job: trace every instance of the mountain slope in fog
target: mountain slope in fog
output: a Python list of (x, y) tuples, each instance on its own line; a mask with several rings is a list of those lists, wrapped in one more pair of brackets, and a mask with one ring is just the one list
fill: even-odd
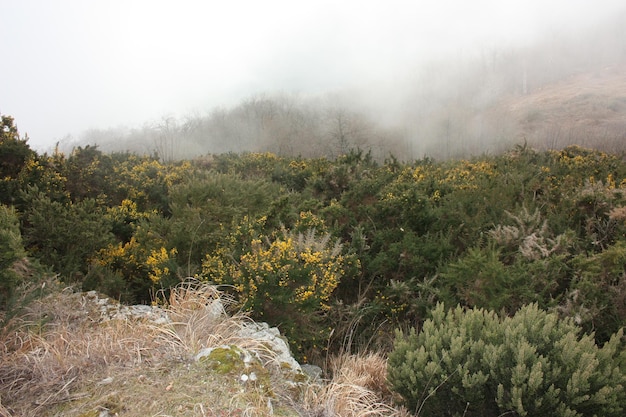
[(500, 47), (486, 48), (469, 56), (425, 64), (413, 69), (397, 69), (404, 74), (393, 80), (380, 80), (358, 89), (325, 92), (318, 95), (268, 93), (251, 95), (234, 106), (180, 117), (166, 116), (137, 128), (94, 129), (83, 133), (79, 139), (61, 141), (61, 151), (70, 151), (72, 147), (97, 144), (104, 151), (126, 151), (155, 154), (165, 161), (226, 152), (272, 152), (280, 155), (333, 158), (354, 148), (371, 151), (374, 158), (382, 159), (394, 154), (404, 160), (431, 157), (438, 159), (456, 158), (485, 153), (498, 153), (524, 142), (541, 149), (562, 147), (573, 144), (614, 152), (623, 151), (626, 137), (626, 39), (623, 22), (626, 14), (621, 14), (610, 21), (572, 34), (555, 35), (524, 47)]
[(73, 146), (98, 144), (103, 151), (131, 151), (139, 153), (154, 153), (164, 160), (195, 157), (203, 154), (245, 151), (332, 158), (352, 148), (369, 149), (378, 160), (393, 154), (409, 160), (426, 156), (442, 159), (464, 157), (485, 153), (498, 153), (523, 142), (540, 149), (559, 148), (573, 144), (613, 152), (623, 151), (626, 140), (626, 62), (568, 75), (525, 92), (505, 90), (491, 95), (485, 103), (483, 97), (490, 88), (489, 84), (463, 95), (434, 98), (427, 97), (407, 109), (402, 122), (382, 123), (386, 115), (328, 101), (281, 95), (252, 97), (229, 109), (217, 109), (207, 115), (191, 115), (181, 119), (167, 117), (138, 129), (88, 130), (78, 142), (62, 144), (66, 152)]
[(516, 138), (527, 139), (531, 145), (541, 148), (558, 148), (571, 144), (597, 148), (609, 151), (623, 151), (626, 140), (626, 63), (573, 75), (538, 89), (524, 96), (505, 98), (490, 111), (497, 114), (503, 112), (516, 123)]

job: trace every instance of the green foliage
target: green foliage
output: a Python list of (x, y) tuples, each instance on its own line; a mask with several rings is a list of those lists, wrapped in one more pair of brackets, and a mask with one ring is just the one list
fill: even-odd
[(231, 232), (230, 225), (239, 223), (244, 217), (255, 218), (265, 215), (270, 210), (272, 202), (282, 193), (279, 185), (260, 179), (244, 179), (235, 174), (222, 174), (210, 172), (196, 172), (183, 182), (172, 187), (169, 193), (169, 210), (172, 214), (167, 221), (162, 223), (158, 232), (168, 236), (169, 246), (177, 248), (181, 260), (188, 275), (192, 275), (200, 265), (206, 252), (211, 250)]
[(35, 158), (36, 154), (27, 144), (28, 138), (24, 139), (20, 138), (17, 128), (12, 117), (5, 115), (0, 115), (0, 203), (5, 204), (13, 204), (19, 188), (18, 176), (26, 164)]
[(154, 213), (136, 213), (136, 206), (131, 205), (127, 212), (134, 215), (143, 217), (132, 226), (133, 232), (129, 240), (109, 244), (92, 255), (90, 259), (91, 267), (83, 286), (86, 289), (96, 289), (101, 290), (126, 302), (149, 302), (156, 289), (167, 288), (174, 286), (180, 281), (178, 277), (177, 249), (168, 247), (165, 239), (156, 232), (151, 223), (153, 219), (159, 223), (160, 217)]
[(121, 302), (134, 302), (136, 299), (134, 295), (138, 290), (142, 292), (139, 299), (145, 298), (149, 291), (144, 284), (138, 287), (139, 289), (130, 287), (130, 284), (121, 271), (112, 269), (109, 265), (103, 265), (95, 260), (89, 266), (81, 286), (83, 291), (89, 291), (94, 290), (107, 295)]
[(103, 165), (101, 160), (105, 159), (101, 151), (97, 150), (97, 146), (91, 146), (87, 145), (86, 147), (78, 147), (72, 151), (65, 164), (65, 175), (67, 179), (67, 184), (66, 188), (74, 201), (79, 201), (88, 198), (97, 198), (103, 195), (105, 186), (104, 182), (107, 176), (106, 171), (102, 169)]
[(60, 273), (63, 281), (75, 281), (80, 279), (87, 270), (89, 260), (94, 253), (112, 243), (111, 226), (105, 215), (105, 210), (99, 202), (93, 199), (88, 199), (75, 203), (64, 203), (53, 201), (35, 188), (31, 188), (28, 198), (28, 208), (24, 216), (26, 223), (24, 227), (24, 239), (28, 251), (45, 265), (52, 267), (54, 271)]
[(9, 299), (10, 299), (16, 286), (19, 282), (19, 277), (13, 268), (15, 262), (25, 257), (25, 253), (19, 228), (19, 222), (15, 210), (9, 207), (0, 204), (0, 310), (5, 310)]
[(570, 320), (560, 320), (556, 314), (543, 311), (535, 304), (522, 307), (514, 316), (501, 318), (491, 311), (480, 309), (465, 310), (460, 307), (447, 311), (441, 303), (432, 313), (432, 318), (425, 321), (420, 332), (413, 329), (407, 334), (398, 332), (394, 349), (389, 356), (389, 380), (394, 390), (404, 398), (408, 407), (418, 415), (495, 417), (509, 414), (523, 416), (623, 416), (626, 405), (626, 378), (619, 366), (622, 333), (621, 329), (600, 349), (589, 335), (580, 336), (580, 329)]
[(226, 174), (235, 174), (247, 179), (251, 179), (266, 178), (270, 176), (277, 166), (285, 164), (286, 160), (270, 152), (260, 153), (246, 152), (241, 154), (231, 153), (216, 156), (212, 165), (218, 172)]
[(61, 154), (56, 153), (52, 156), (43, 156), (30, 159), (20, 172), (17, 179), (17, 186), (18, 188), (14, 197), (15, 203), (15, 207), (22, 212), (28, 209), (30, 189), (35, 188), (40, 192), (47, 196), (53, 201), (67, 203), (71, 200), (71, 196), (67, 189), (67, 179), (64, 174), (65, 157)]
[(586, 330), (595, 332), (598, 342), (604, 342), (626, 322), (626, 242), (622, 241), (601, 252), (589, 255), (579, 254), (570, 261), (573, 277), (566, 299), (560, 308), (563, 313), (578, 320)]
[(452, 304), (460, 303), (465, 306), (487, 308), (512, 314), (525, 304), (537, 301), (542, 308), (548, 308), (561, 298), (569, 280), (569, 275), (573, 236), (571, 232), (554, 236), (547, 222), (537, 209), (532, 214), (525, 207), (516, 214), (505, 211), (508, 218), (485, 233), (481, 242), (466, 251), (456, 259), (449, 262), (439, 270), (445, 287), (445, 300)]
[(117, 196), (112, 202), (119, 204), (120, 200), (129, 199), (136, 203), (140, 211), (156, 210), (161, 213), (168, 213), (168, 189), (181, 181), (184, 174), (190, 167), (189, 163), (164, 165), (155, 159), (146, 157), (138, 157), (134, 155), (122, 156), (122, 160), (112, 165), (111, 181), (114, 186), (113, 190)]
[[(523, 144), (501, 155), (438, 162), (428, 158), (404, 163), (392, 156), (381, 165), (364, 151), (352, 150), (334, 160), (293, 158), (267, 153), (208, 155), (193, 161), (165, 162), (149, 156), (102, 152), (95, 146), (78, 147), (68, 154), (37, 155), (19, 135), (12, 118), (3, 115), (0, 148), (0, 201), (15, 208), (10, 217), (11, 231), (19, 224), (28, 256), (87, 289), (97, 289), (126, 302), (147, 301), (154, 289), (166, 289), (185, 276), (194, 276), (204, 269), (205, 277), (219, 259), (223, 266), (215, 281), (237, 285), (243, 303), (254, 317), (273, 321), (289, 331), (294, 347), (317, 345), (333, 326), (333, 339), (323, 345), (345, 349), (347, 343), (388, 346), (393, 328), (422, 323), (437, 303), (489, 308), (512, 316), (522, 305), (535, 302), (539, 307), (573, 319), (601, 345), (625, 324), (626, 164), (622, 157), (574, 146), (557, 151), (538, 152)], [(288, 301), (323, 265), (339, 278), (299, 306), (291, 306)], [(305, 262), (301, 250), (280, 251), (295, 244), (299, 239), (328, 243), (317, 266)], [(346, 242), (340, 263), (327, 257), (336, 241)], [(290, 286), (277, 288), (283, 270), (289, 270)]]
[(451, 291), (453, 300), (457, 299), (467, 306), (474, 306), (498, 310), (505, 308), (510, 312), (515, 311), (533, 296), (532, 288), (525, 286), (528, 282), (525, 275), (519, 271), (507, 267), (500, 259), (500, 253), (497, 249), (489, 248), (482, 249), (478, 248), (470, 248), (461, 258), (448, 264), (442, 273), (442, 277), (446, 285)]

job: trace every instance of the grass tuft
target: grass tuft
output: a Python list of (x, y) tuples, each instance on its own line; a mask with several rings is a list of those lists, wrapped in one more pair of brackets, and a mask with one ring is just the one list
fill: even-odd
[(386, 380), (387, 364), (386, 359), (378, 353), (370, 353), (353, 355), (343, 354), (329, 360), (333, 378), (325, 384), (309, 385), (303, 393), (305, 407), (310, 416), (323, 417), (339, 416), (344, 417), (406, 417), (410, 415), (407, 411), (392, 405), (392, 396), (387, 386)]

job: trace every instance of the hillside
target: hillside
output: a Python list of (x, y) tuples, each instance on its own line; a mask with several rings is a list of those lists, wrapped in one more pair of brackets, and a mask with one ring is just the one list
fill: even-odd
[[(554, 410), (572, 410), (561, 415), (593, 416), (600, 405), (605, 416), (621, 417), (626, 406), (626, 381), (623, 330), (626, 322), (626, 163), (622, 155), (576, 146), (541, 151), (521, 143), (501, 153), (465, 159), (438, 161), (428, 158), (403, 162), (391, 156), (381, 164), (369, 153), (354, 149), (337, 158), (289, 158), (270, 153), (223, 154), (172, 163), (130, 153), (105, 153), (93, 147), (78, 148), (70, 154), (37, 155), (20, 136), (11, 118), (4, 115), (0, 151), (13, 156), (0, 166), (0, 307), (2, 315), (1, 400), (7, 415), (41, 415), (44, 408), (54, 415), (78, 415), (97, 411), (133, 415), (208, 415), (205, 404), (225, 415), (262, 415), (271, 409), (277, 415), (332, 416), (337, 407), (357, 407), (338, 416), (402, 413), (390, 406), (392, 397), (415, 411), (424, 406), (439, 415), (496, 416), (533, 407), (538, 415), (555, 415)], [(271, 348), (252, 323), (267, 323), (285, 337), (295, 360), (321, 367), (329, 381), (308, 383), (289, 360), (275, 360), (276, 346)], [(453, 337), (460, 322), (475, 330), (489, 319), (489, 343), (467, 351), (461, 337), (475, 338), (470, 331)], [(449, 393), (467, 388), (449, 408), (448, 395), (430, 391), (430, 381), (450, 382)], [(442, 361), (441, 346), (449, 346), (453, 360)], [(400, 328), (421, 334), (402, 341)], [(515, 338), (506, 337), (509, 323), (516, 323)], [(163, 398), (181, 408), (180, 413), (159, 402)], [(499, 375), (485, 384), (492, 371)], [(547, 401), (535, 401), (541, 392)]]
[(620, 152), (626, 150), (626, 64), (609, 66), (595, 71), (581, 73), (536, 89), (527, 94), (506, 98), (496, 104), (489, 112), (505, 114), (517, 122), (516, 140), (521, 141), (525, 139), (533, 146), (540, 148), (558, 149), (572, 144), (599, 149), (610, 152)]
[(157, 155), (163, 162), (229, 152), (271, 152), (282, 157), (335, 158), (357, 148), (369, 152), (380, 163), (393, 154), (405, 161), (427, 157), (441, 160), (504, 152), (517, 144), (524, 143), (541, 150), (577, 145), (609, 152), (624, 152), (626, 109), (626, 38), (623, 32), (623, 12), (600, 24), (561, 34), (547, 34), (524, 46), (485, 46), (481, 49), (434, 59), (409, 68), (397, 68), (395, 76), (371, 81), (362, 86), (321, 92), (313, 95), (261, 91), (244, 98), (238, 103), (185, 115), (164, 115), (158, 119), (144, 122), (142, 126), (92, 129), (60, 144), (60, 149), (69, 153), (76, 146), (97, 145), (106, 152), (127, 150), (148, 155)]
[(192, 115), (178, 119), (170, 115), (145, 125), (140, 129), (117, 128), (88, 131), (77, 141), (60, 144), (69, 153), (74, 146), (97, 145), (107, 152), (128, 150), (144, 154), (155, 154), (165, 161), (226, 152), (272, 152), (281, 156), (326, 157), (333, 158), (357, 147), (371, 152), (377, 160), (382, 161), (391, 154), (405, 158), (433, 157), (437, 159), (459, 158), (486, 153), (500, 153), (519, 143), (525, 142), (538, 149), (559, 149), (573, 144), (610, 152), (623, 152), (626, 136), (626, 62), (607, 65), (592, 65), (580, 70), (571, 69), (545, 79), (529, 80), (524, 94), (518, 66), (503, 65), (503, 69), (485, 73), (473, 67), (465, 73), (449, 69), (449, 64), (441, 64), (442, 75), (427, 73), (406, 88), (407, 92), (388, 98), (353, 98), (343, 95), (328, 99), (282, 95), (265, 95), (253, 96), (230, 108), (217, 109), (206, 115)]

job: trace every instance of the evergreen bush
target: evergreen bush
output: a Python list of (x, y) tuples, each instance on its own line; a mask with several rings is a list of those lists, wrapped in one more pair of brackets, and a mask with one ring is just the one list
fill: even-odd
[(18, 282), (18, 276), (12, 268), (15, 262), (24, 257), (25, 253), (22, 242), (17, 215), (14, 209), (0, 204), (0, 310), (4, 310)]
[(572, 278), (567, 296), (558, 309), (563, 313), (579, 320), (584, 330), (593, 331), (597, 342), (602, 343), (610, 338), (626, 321), (626, 242), (618, 242), (599, 253), (579, 254), (570, 261)]
[(493, 417), (506, 415), (575, 417), (580, 416), (623, 416), (626, 405), (625, 377), (618, 360), (623, 332), (619, 331), (602, 347), (598, 347), (591, 335), (580, 335), (580, 330), (571, 319), (562, 320), (554, 313), (545, 312), (533, 304), (521, 308), (514, 316), (501, 318), (491, 311), (480, 309), (465, 310), (460, 307), (447, 311), (440, 303), (418, 333), (414, 328), (407, 333), (398, 332), (389, 360), (388, 375), (393, 389), (403, 397), (407, 406), (419, 415), (432, 416), (474, 416)]
[(105, 214), (106, 212), (98, 200), (88, 199), (74, 203), (65, 204), (51, 199), (33, 186), (27, 195), (28, 209), (23, 215), (24, 223), (24, 237), (25, 245), (30, 255), (35, 257), (61, 275), (61, 279), (66, 282), (78, 280), (86, 271), (91, 257), (98, 251), (110, 244), (113, 238), (111, 231), (111, 221)]

